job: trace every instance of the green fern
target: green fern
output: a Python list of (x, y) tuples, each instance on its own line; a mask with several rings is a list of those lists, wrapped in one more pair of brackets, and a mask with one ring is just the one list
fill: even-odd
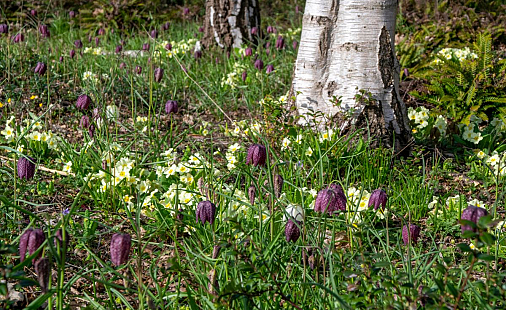
[(455, 121), (468, 124), (471, 116), (475, 115), (484, 120), (488, 120), (496, 116), (503, 117), (506, 110), (506, 67), (506, 60), (498, 60), (492, 49), (492, 40), (490, 34), (479, 34), (473, 46), (473, 52), (478, 56), (474, 58), (468, 58), (461, 61), (454, 56), (449, 60), (439, 55), (435, 57), (440, 60), (440, 65), (435, 65), (431, 63), (419, 71), (424, 78), (430, 80), (426, 93), (411, 93), (416, 97), (436, 106), (442, 113), (449, 114)]

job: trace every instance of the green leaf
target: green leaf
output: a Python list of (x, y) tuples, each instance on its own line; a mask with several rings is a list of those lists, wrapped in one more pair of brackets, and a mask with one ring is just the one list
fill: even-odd
[(456, 288), (453, 284), (454, 283), (448, 282), (447, 285), (448, 289), (452, 295), (456, 297), (457, 295), (458, 297), (458, 290)]
[(495, 257), (491, 255), (483, 253), (481, 253), (477, 255), (477, 258), (481, 260), (487, 261), (491, 262), (489, 261), (494, 261), (495, 259)]
[(488, 246), (490, 246), (494, 245), (496, 238), (492, 234), (485, 232), (480, 235), (479, 239)]
[(456, 245), (461, 251), (465, 253), (468, 252), (472, 252), (472, 250), (468, 244), (464, 243), (460, 243)]

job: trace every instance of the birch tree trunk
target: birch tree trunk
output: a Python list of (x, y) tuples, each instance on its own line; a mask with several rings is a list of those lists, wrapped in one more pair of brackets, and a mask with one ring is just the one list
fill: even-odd
[(260, 16), (258, 0), (206, 0), (206, 14), (204, 24), (204, 36), (202, 42), (206, 48), (212, 45), (216, 44), (222, 48), (240, 47), (246, 41), (250, 41), (256, 44), (256, 35), (251, 35), (251, 29), (256, 26), (259, 30), (260, 24)]
[[(296, 95), (297, 108), (305, 123), (311, 122), (309, 114), (321, 112), (322, 116), (316, 118), (317, 121), (330, 117), (336, 120), (338, 126), (343, 130), (358, 128), (368, 128), (370, 134), (390, 147), (394, 146), (397, 151), (403, 150), (412, 140), (406, 108), (398, 92), (399, 76), (399, 67), (394, 48), (395, 22), (398, 0), (307, 0), (303, 21), (302, 33), (293, 82), (293, 89)], [(358, 93), (368, 93), (357, 100)]]

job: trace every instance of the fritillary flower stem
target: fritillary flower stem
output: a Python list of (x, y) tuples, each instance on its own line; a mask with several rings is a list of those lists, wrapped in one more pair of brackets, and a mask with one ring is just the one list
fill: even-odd
[(143, 295), (142, 288), (143, 290), (142, 275), (143, 275), (142, 268), (142, 257), (141, 253), (143, 253), (142, 244), (141, 245), (140, 215), (141, 209), (140, 211), (141, 206), (140, 206), (137, 211), (137, 235), (138, 253), (137, 268), (138, 276), (137, 274), (138, 280), (138, 286), (139, 294), (138, 292), (139, 302), (139, 309), (143, 310), (144, 306), (143, 299)]
[(66, 234), (65, 222), (62, 218), (63, 225), (62, 226), (62, 238), (61, 242), (57, 242), (57, 249), (58, 257), (60, 258), (59, 262), (59, 274), (57, 286), (58, 297), (57, 302), (57, 310), (63, 310), (63, 300), (64, 300), (63, 296), (64, 278), (65, 274), (64, 271), (65, 267), (67, 235)]
[[(131, 92), (131, 103), (132, 105), (131, 110), (132, 116), (132, 120), (134, 124), (134, 128), (136, 124), (135, 116), (134, 118), (135, 113), (134, 102), (134, 97), (133, 80), (133, 74), (130, 74), (130, 78)], [(137, 136), (136, 134), (135, 136)]]
[(149, 100), (148, 120), (148, 132), (149, 138), (151, 141), (151, 131), (152, 133), (151, 126), (151, 115), (153, 107), (152, 108), (153, 102), (153, 64), (150, 64), (149, 71), (150, 69), (149, 76), (150, 89)]
[(8, 42), (7, 47), (7, 56), (8, 54), (7, 61), (7, 83), (10, 84), (10, 78), (11, 74), (10, 69), (11, 71), (10, 54), (10, 45)]
[[(51, 71), (48, 67), (48, 70), (46, 70), (47, 84), (47, 107), (49, 107), (50, 103), (50, 89), (49, 76), (49, 72)], [(47, 115), (46, 113), (45, 120), (45, 124), (47, 130), (48, 127)], [(49, 66), (49, 63), (48, 64)]]
[[(273, 241), (274, 235), (274, 199), (275, 195), (274, 190), (270, 192), (270, 227), (271, 243)], [(268, 144), (267, 145), (267, 157), (266, 162), (267, 170), (267, 174), (269, 181), (269, 187), (272, 189), (274, 188), (273, 183), (274, 185), (272, 170), (271, 171), (270, 160), (269, 150), (270, 148)]]

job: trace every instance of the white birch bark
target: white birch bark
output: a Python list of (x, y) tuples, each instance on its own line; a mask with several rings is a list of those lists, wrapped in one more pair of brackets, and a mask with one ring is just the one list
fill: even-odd
[[(399, 68), (394, 50), (395, 22), (398, 0), (307, 0), (305, 9), (301, 39), (296, 65), (293, 87), (300, 116), (307, 116), (309, 111), (320, 112), (329, 117), (338, 117), (341, 129), (360, 123), (361, 117), (369, 118), (375, 114), (364, 110), (368, 104), (362, 100), (358, 102), (355, 98), (361, 89), (369, 92), (376, 103), (376, 124), (381, 123), (384, 128), (376, 129), (383, 138), (387, 135), (405, 136), (407, 141), (411, 138), (405, 106), (398, 93)], [(335, 98), (341, 98), (340, 106), (335, 104)], [(304, 122), (310, 122), (307, 117)]]

